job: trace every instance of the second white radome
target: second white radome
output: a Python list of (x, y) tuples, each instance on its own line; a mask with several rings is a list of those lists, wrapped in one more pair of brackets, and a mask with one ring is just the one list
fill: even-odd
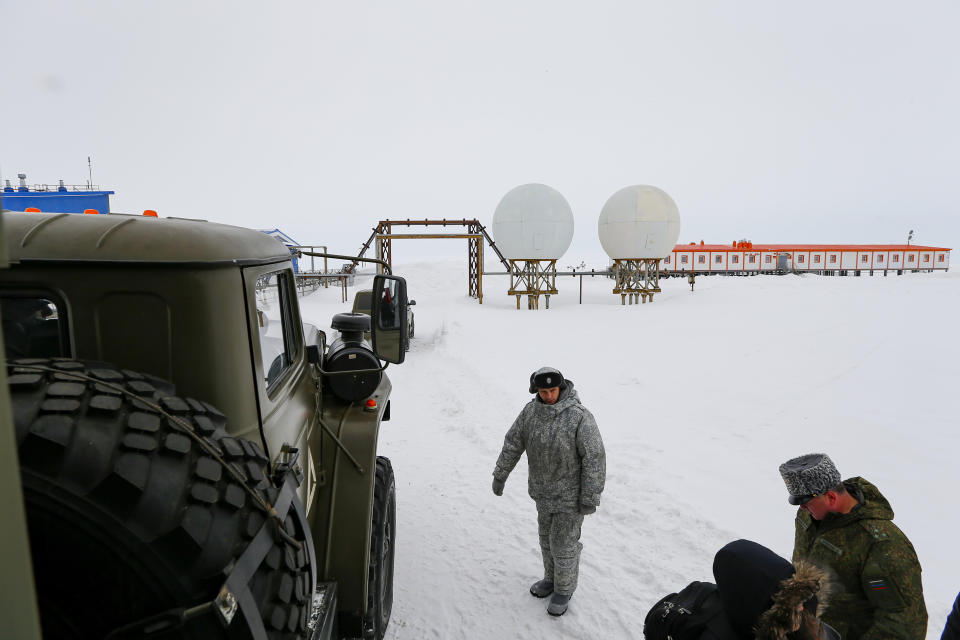
[(603, 249), (611, 259), (660, 259), (669, 255), (676, 245), (680, 233), (681, 221), (677, 205), (667, 193), (657, 187), (648, 185), (632, 185), (619, 190), (609, 198), (602, 209), (598, 222), (598, 234)]

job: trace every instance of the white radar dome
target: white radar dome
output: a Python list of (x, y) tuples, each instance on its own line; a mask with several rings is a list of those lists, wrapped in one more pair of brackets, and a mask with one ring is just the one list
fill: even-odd
[(492, 231), (497, 246), (507, 259), (520, 260), (544, 260), (559, 259), (569, 247), (573, 237), (574, 221), (571, 207), (560, 193), (545, 184), (526, 184), (514, 188), (502, 198), (494, 213)]
[(601, 245), (611, 259), (660, 259), (669, 255), (676, 245), (680, 232), (681, 222), (677, 206), (669, 195), (657, 187), (645, 185), (635, 185), (621, 189), (608, 199), (601, 212), (598, 223), (598, 232)]

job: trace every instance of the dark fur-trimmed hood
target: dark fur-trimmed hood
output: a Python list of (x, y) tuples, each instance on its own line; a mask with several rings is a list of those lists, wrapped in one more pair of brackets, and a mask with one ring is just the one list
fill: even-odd
[(806, 562), (793, 564), (764, 546), (748, 540), (737, 540), (726, 545), (717, 552), (714, 559), (713, 571), (726, 618), (738, 637), (759, 640), (783, 640), (800, 622), (804, 605), (810, 608), (822, 607), (827, 594), (827, 576), (825, 572)]
[(801, 560), (794, 563), (794, 575), (781, 582), (780, 587), (773, 597), (773, 605), (761, 615), (754, 629), (755, 639), (760, 640), (782, 640), (800, 624), (804, 604), (810, 602), (812, 598), (816, 598), (816, 611), (808, 611), (818, 617), (825, 608), (829, 592), (829, 580), (826, 572), (810, 563)]

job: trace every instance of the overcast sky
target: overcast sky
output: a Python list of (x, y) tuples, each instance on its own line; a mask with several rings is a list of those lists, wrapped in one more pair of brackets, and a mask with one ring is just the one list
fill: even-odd
[[(7, 179), (25, 171), (29, 183), (86, 182), (88, 156), (93, 157), (93, 182), (116, 192), (111, 209), (124, 213), (154, 208), (163, 216), (196, 217), (254, 227), (279, 227), (302, 243), (328, 244), (332, 252), (356, 252), (379, 218), (476, 218), (489, 227), (499, 199), (516, 185), (538, 181), (556, 188), (570, 202), (576, 221), (573, 245), (561, 263), (603, 255), (597, 236), (597, 217), (607, 197), (628, 184), (651, 184), (666, 190), (678, 204), (682, 220), (681, 242), (902, 242), (911, 228), (918, 243), (955, 247), (960, 235), (960, 7), (956, 0), (880, 1), (663, 0), (525, 1), (410, 0), (389, 2), (64, 2), (0, 0), (0, 44), (4, 53), (0, 170)], [(467, 253), (463, 241), (446, 241), (443, 248), (408, 241), (394, 246), (394, 260), (412, 259), (426, 252)]]

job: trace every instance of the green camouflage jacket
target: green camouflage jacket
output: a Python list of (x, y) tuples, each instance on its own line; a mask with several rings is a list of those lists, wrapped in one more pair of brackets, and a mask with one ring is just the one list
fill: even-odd
[(892, 521), (894, 514), (888, 502), (874, 485), (859, 477), (844, 481), (847, 490), (862, 503), (848, 514), (830, 513), (820, 522), (815, 521), (806, 510), (798, 509), (793, 559), (806, 559), (831, 572), (832, 587), (823, 621), (839, 630), (844, 640), (878, 640), (892, 638), (908, 640), (923, 640), (926, 634), (927, 614), (923, 598), (921, 579), (921, 567), (912, 544)]

